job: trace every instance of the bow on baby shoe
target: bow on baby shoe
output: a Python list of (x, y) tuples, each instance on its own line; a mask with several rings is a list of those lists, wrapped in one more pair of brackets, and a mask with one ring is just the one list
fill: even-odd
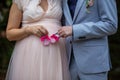
[(56, 33), (56, 34), (51, 35), (50, 38), (51, 43), (55, 43), (59, 41), (60, 36)]
[(44, 35), (46, 36), (42, 36), (40, 39), (43, 44), (43, 45), (48, 46), (50, 43), (50, 39), (48, 35)]

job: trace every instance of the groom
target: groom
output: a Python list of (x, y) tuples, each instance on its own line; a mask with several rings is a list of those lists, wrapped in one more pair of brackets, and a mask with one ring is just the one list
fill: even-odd
[(114, 34), (117, 30), (117, 16), (116, 5), (115, 0), (63, 0), (63, 8), (65, 24), (66, 25), (61, 28), (60, 28), (58, 32), (60, 36), (66, 38), (66, 45), (68, 54), (69, 62), (69, 67), (71, 75), (71, 79), (74, 80), (107, 80), (107, 76), (108, 72), (110, 69), (111, 68), (108, 44), (108, 35), (110, 35)]

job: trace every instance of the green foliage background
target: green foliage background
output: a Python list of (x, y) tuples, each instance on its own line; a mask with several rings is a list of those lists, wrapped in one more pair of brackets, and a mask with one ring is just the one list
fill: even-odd
[[(8, 18), (9, 9), (11, 5), (12, 1), (13, 0), (0, 0), (0, 80), (4, 80), (8, 65), (9, 61), (14, 45), (15, 42), (10, 42), (6, 39), (5, 32), (6, 27)], [(118, 32), (116, 34), (109, 37), (110, 51), (111, 59), (113, 66), (113, 67), (109, 74), (109, 80), (120, 80), (120, 27), (118, 27)], [(120, 26), (120, 21), (119, 23), (120, 19), (120, 2), (119, 0), (115, 0), (117, 1), (118, 15), (118, 26)]]

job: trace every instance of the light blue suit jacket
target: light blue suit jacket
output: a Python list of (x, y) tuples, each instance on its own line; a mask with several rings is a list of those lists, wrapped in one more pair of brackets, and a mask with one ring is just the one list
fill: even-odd
[[(66, 44), (69, 61), (70, 61), (71, 51), (71, 46), (73, 47), (73, 51), (78, 68), (79, 66), (79, 71), (86, 73), (95, 73), (102, 72), (110, 70), (111, 65), (110, 62), (109, 52), (108, 43), (108, 36), (114, 34), (117, 30), (117, 16), (116, 5), (115, 0), (94, 0), (94, 5), (87, 8), (86, 7), (86, 1), (88, 0), (78, 0), (76, 7), (75, 12), (74, 18), (72, 20), (71, 16), (67, 2), (67, 0), (63, 0), (63, 10), (65, 18), (65, 25), (71, 25), (73, 28), (73, 36), (71, 37), (66, 38)], [(89, 12), (87, 12), (87, 10), (88, 8)]]

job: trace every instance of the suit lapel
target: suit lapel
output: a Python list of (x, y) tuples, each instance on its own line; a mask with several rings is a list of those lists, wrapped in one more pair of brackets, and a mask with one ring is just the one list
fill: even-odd
[(78, 13), (80, 10), (83, 4), (83, 2), (86, 0), (78, 0), (77, 3), (74, 15), (73, 19), (73, 23), (74, 22), (78, 14)]
[(71, 24), (73, 23), (71, 15), (67, 1), (69, 0), (64, 0), (63, 2), (64, 8), (63, 6), (64, 13), (67, 17), (66, 18), (70, 25)]

